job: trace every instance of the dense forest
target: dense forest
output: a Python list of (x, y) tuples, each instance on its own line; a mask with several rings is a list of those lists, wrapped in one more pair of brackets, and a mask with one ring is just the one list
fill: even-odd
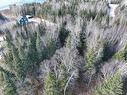
[(32, 23), (22, 26), (15, 26), (12, 30), (6, 29), (3, 31), (5, 34), (3, 45), (4, 49), (2, 59), (0, 59), (0, 95), (126, 95), (127, 93), (127, 8), (121, 0), (112, 0), (112, 3), (116, 3), (120, 5), (117, 9), (117, 13), (115, 18), (110, 18), (107, 14), (107, 1), (103, 0), (48, 0), (42, 4), (24, 4), (20, 13), (24, 14), (28, 13), (33, 15), (47, 20), (53, 23), (52, 25), (48, 25), (44, 22), (37, 24)]

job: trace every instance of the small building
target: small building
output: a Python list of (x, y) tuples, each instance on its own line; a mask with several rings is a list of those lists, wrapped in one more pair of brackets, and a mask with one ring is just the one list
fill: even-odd
[(29, 23), (30, 22), (32, 22), (31, 19), (32, 18), (34, 17), (30, 15), (23, 15), (25, 16), (21, 16), (17, 18), (17, 23), (20, 25), (25, 25)]
[(0, 42), (4, 41), (4, 36), (1, 36), (0, 34)]
[(113, 1), (115, 0), (108, 0), (108, 5), (107, 3), (108, 11), (108, 15), (109, 17), (113, 17), (113, 19), (116, 15), (117, 9), (119, 5), (120, 1), (119, 3), (119, 0), (115, 1), (117, 0)]
[(108, 4), (108, 13), (109, 17), (115, 17), (116, 16), (117, 8), (119, 5), (120, 4)]
[(28, 22), (28, 18), (25, 16), (21, 16), (17, 18), (17, 23), (20, 25), (26, 25)]

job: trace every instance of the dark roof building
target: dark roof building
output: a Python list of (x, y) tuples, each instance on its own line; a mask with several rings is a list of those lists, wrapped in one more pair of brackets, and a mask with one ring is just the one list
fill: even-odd
[(21, 16), (17, 19), (17, 23), (21, 25), (25, 25), (28, 24), (28, 18), (25, 16)]

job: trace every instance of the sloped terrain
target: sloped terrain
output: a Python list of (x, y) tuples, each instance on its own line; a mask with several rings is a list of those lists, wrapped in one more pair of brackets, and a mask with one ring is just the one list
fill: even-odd
[[(123, 2), (117, 2), (120, 4), (118, 8), (118, 13), (115, 18), (110, 18), (107, 14), (107, 2), (102, 1), (76, 0), (48, 0), (48, 1), (37, 7), (35, 9), (37, 8), (36, 12), (43, 18), (55, 24), (47, 26), (46, 21), (41, 23), (35, 27), (35, 24), (27, 25), (20, 28), (16, 28), (15, 31), (11, 30), (6, 30), (6, 35), (4, 56), (1, 60), (5, 67), (0, 66), (0, 84), (2, 92), (2, 95), (127, 95), (127, 83), (126, 85), (127, 78), (127, 27), (126, 14), (127, 6), (123, 6)], [(26, 8), (25, 12), (30, 10)], [(116, 0), (113, 2), (120, 1)]]
[(9, 20), (0, 13), (0, 25), (8, 21)]

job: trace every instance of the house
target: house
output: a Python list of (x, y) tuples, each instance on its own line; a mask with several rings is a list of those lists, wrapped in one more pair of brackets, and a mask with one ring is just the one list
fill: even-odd
[(109, 17), (115, 17), (116, 15), (116, 10), (119, 5), (117, 4), (108, 4), (108, 13)]
[(31, 18), (33, 18), (33, 16), (29, 15), (23, 15), (25, 16), (21, 16), (17, 18), (17, 23), (20, 25), (25, 25), (29, 23), (30, 22), (32, 22)]
[(28, 22), (28, 18), (25, 16), (21, 16), (17, 18), (17, 23), (20, 25), (26, 25)]
[(109, 17), (113, 17), (113, 19), (116, 15), (117, 9), (117, 7), (120, 5), (116, 3), (112, 3), (111, 0), (108, 0), (108, 5), (107, 3), (108, 9), (108, 13)]
[(34, 22), (32, 20), (33, 16), (31, 15), (26, 15), (26, 16), (28, 20), (28, 22)]

